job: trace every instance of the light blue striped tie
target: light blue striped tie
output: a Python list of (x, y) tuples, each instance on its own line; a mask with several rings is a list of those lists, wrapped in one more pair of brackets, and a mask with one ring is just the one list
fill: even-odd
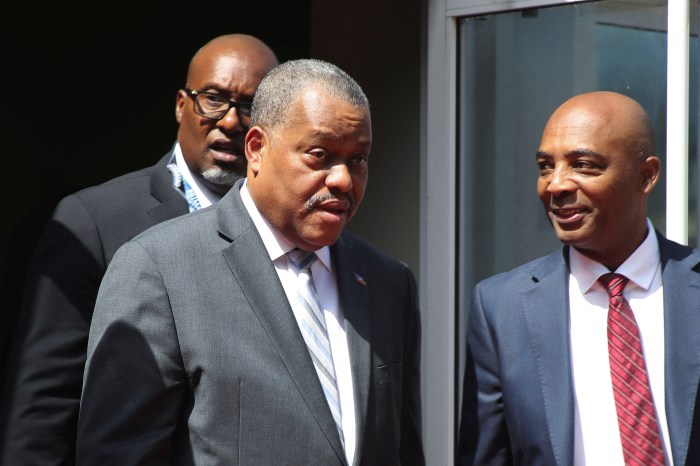
[(336, 425), (342, 444), (344, 440), (341, 421), (341, 409), (339, 400), (333, 359), (325, 319), (314, 284), (310, 268), (317, 257), (315, 253), (296, 248), (286, 253), (292, 264), (297, 268), (298, 274), (297, 298), (300, 305), (304, 312), (300, 312), (298, 318), (301, 331), (308, 348)]

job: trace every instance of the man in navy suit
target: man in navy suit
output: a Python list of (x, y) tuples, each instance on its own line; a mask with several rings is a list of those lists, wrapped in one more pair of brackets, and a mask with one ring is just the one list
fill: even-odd
[[(261, 80), (278, 62), (272, 50), (257, 38), (242, 34), (229, 34), (214, 38), (197, 51), (189, 64), (186, 86), (176, 94), (175, 116), (178, 123), (177, 143), (155, 165), (111, 180), (68, 196), (60, 202), (47, 224), (37, 247), (28, 278), (19, 331), (16, 337), (16, 376), (8, 377), (8, 391), (3, 400), (9, 408), (0, 461), (1, 465), (69, 465), (75, 462), (75, 443), (79, 403), (90, 323), (100, 282), (116, 250), (123, 244), (151, 226), (216, 202), (246, 173), (244, 138), (249, 125), (251, 102)], [(204, 112), (202, 104), (216, 107), (213, 113)]]
[[(661, 463), (679, 465), (700, 465), (700, 446), (696, 405), (700, 375), (700, 253), (664, 238), (647, 217), (647, 198), (659, 180), (660, 162), (655, 153), (653, 130), (645, 111), (635, 100), (613, 92), (593, 92), (575, 96), (561, 105), (547, 121), (536, 157), (539, 168), (537, 190), (547, 216), (564, 248), (508, 272), (484, 280), (475, 287), (467, 326), (467, 354), (458, 455), (459, 465), (600, 465), (657, 464), (647, 457), (639, 463), (626, 462), (629, 455), (636, 454), (620, 412), (613, 384), (619, 375), (608, 349), (608, 305), (612, 301), (599, 277), (613, 271), (628, 279), (623, 294), (639, 329), (646, 376), (639, 376), (651, 394), (650, 432), (657, 432), (657, 450)], [(643, 430), (635, 427), (632, 435)]]

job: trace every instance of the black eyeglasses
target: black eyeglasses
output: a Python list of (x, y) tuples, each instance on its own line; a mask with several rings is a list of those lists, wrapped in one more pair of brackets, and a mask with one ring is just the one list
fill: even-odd
[(195, 113), (206, 118), (217, 120), (224, 118), (231, 108), (235, 108), (242, 123), (247, 124), (250, 119), (252, 103), (248, 102), (239, 102), (225, 98), (220, 95), (212, 93), (197, 90), (193, 90), (185, 88), (184, 90), (188, 95), (194, 99), (194, 109)]

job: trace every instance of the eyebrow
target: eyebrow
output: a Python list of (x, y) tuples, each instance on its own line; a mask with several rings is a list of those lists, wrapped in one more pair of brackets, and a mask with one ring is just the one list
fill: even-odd
[[(319, 128), (315, 128), (309, 135), (310, 138), (320, 140), (327, 140), (340, 141), (346, 139), (348, 135), (341, 134), (334, 131), (327, 131), (323, 129)], [(364, 145), (370, 146), (372, 142), (371, 138), (367, 141), (361, 141), (360, 138), (357, 138), (360, 143)]]
[[(597, 152), (589, 149), (576, 149), (566, 153), (565, 155), (567, 158), (572, 157), (587, 156), (591, 156), (597, 158), (604, 158), (603, 154)], [(536, 151), (536, 158), (550, 158), (554, 156), (551, 153), (544, 151)]]

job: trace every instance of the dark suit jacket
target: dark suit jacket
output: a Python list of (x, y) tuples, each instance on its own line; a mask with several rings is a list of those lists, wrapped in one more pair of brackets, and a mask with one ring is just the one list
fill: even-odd
[[(574, 398), (571, 371), (568, 284), (568, 247), (557, 252), (481, 282), (475, 287), (467, 332), (467, 361), (465, 375), (458, 465), (490, 465), (565, 466), (573, 464)], [(696, 409), (700, 374), (700, 252), (670, 241), (657, 232), (663, 273), (664, 307), (666, 412), (674, 465), (700, 465), (700, 414)]]
[(63, 199), (58, 205), (43, 232), (29, 273), (19, 332), (16, 338), (16, 374), (10, 400), (2, 460), (4, 466), (73, 464), (79, 403), (89, 327), (100, 281), (115, 252), (121, 245), (146, 229), (162, 221), (188, 212), (187, 202), (173, 189), (171, 173), (165, 167), (172, 153), (168, 153), (156, 165), (78, 192)]
[[(78, 432), (77, 455), (79, 465), (340, 465), (347, 464), (334, 422), (306, 346), (276, 272), (259, 235), (239, 196), (240, 181), (217, 205), (156, 226), (119, 249), (101, 285), (91, 329)], [(419, 358), (420, 324), (414, 276), (407, 267), (345, 231), (331, 249), (345, 321), (355, 395), (358, 445), (355, 465), (424, 465), (421, 437)]]

